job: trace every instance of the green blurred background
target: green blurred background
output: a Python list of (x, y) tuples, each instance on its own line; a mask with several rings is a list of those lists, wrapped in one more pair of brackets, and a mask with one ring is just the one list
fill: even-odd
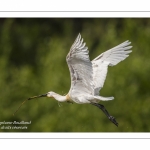
[[(0, 129), (1, 132), (150, 132), (150, 83), (149, 79), (150, 67), (150, 18), (1, 18), (0, 21), (0, 122), (15, 121), (32, 121), (27, 130)], [(88, 104), (81, 105), (77, 104), (59, 103), (51, 98), (44, 98), (27, 101), (16, 114), (14, 117), (13, 114), (19, 105), (27, 98), (32, 96), (46, 93), (49, 91), (54, 91), (63, 95), (69, 91), (70, 85), (70, 76), (66, 60), (66, 56), (79, 32), (80, 32), (89, 49), (89, 52), (91, 60), (101, 53), (127, 40), (132, 41), (133, 51), (126, 60), (113, 67), (109, 67), (108, 73), (104, 87), (101, 91), (101, 96), (112, 96), (116, 97), (113, 101), (101, 102), (106, 108), (112, 116), (114, 116), (119, 124), (119, 127), (117, 127), (109, 121), (107, 117), (98, 108)]]

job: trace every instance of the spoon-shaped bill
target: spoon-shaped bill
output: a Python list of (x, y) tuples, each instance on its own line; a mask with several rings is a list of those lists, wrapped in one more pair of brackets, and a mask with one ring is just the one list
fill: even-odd
[(31, 97), (26, 100), (29, 100), (42, 97), (47, 97), (47, 94), (41, 94), (43, 95), (35, 96)]

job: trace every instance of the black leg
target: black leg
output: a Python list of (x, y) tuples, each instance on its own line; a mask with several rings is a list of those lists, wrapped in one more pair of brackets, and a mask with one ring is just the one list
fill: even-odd
[(114, 117), (112, 116), (110, 116), (110, 115), (103, 105), (102, 105), (98, 103), (90, 103), (95, 106), (96, 106), (102, 110), (111, 122), (113, 122), (117, 127), (118, 125), (118, 124)]

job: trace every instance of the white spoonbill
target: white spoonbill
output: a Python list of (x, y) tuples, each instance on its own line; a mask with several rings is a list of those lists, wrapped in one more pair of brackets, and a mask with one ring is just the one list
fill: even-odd
[[(115, 47), (101, 54), (97, 57), (94, 60), (90, 61), (88, 47), (87, 49), (86, 45), (81, 37), (80, 33), (79, 33), (75, 41), (71, 47), (70, 51), (67, 56), (66, 59), (69, 68), (71, 79), (71, 87), (67, 95), (63, 96), (51, 91), (45, 94), (28, 98), (27, 100), (30, 100), (35, 98), (44, 97), (48, 97), (53, 98), (60, 102), (74, 102), (79, 104), (83, 104), (88, 103), (93, 105), (96, 106), (102, 110), (109, 119), (112, 122), (117, 126), (119, 125), (118, 124), (114, 117), (110, 115), (103, 105), (99, 104), (100, 101), (105, 101), (112, 100), (115, 98), (113, 97), (104, 97), (99, 95), (99, 92), (103, 86), (106, 78), (108, 66), (112, 66), (116, 65), (121, 61), (122, 61), (129, 56), (128, 54), (133, 51), (129, 50), (133, 47), (128, 45), (132, 42), (126, 41)], [(18, 111), (18, 110), (26, 100), (19, 106), (15, 113)]]

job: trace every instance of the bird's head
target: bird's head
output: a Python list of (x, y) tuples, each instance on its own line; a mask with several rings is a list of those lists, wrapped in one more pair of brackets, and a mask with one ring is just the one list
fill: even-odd
[(55, 93), (51, 91), (49, 92), (48, 92), (46, 96), (52, 98), (53, 98), (53, 96)]

